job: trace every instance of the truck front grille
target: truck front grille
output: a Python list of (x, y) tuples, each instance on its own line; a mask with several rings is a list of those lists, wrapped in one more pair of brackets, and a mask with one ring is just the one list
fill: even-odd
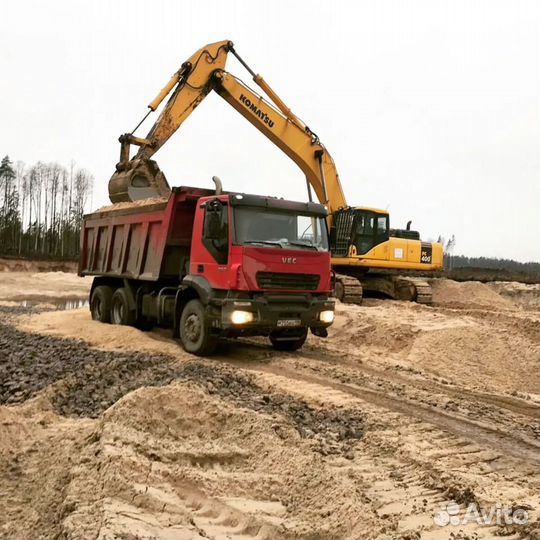
[(273, 289), (296, 290), (316, 290), (319, 284), (320, 276), (316, 274), (277, 273), (269, 272), (259, 272), (256, 274), (257, 284), (260, 289)]

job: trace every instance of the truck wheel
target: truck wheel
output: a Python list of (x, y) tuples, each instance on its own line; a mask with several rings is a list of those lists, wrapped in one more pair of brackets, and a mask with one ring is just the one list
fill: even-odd
[(193, 299), (186, 303), (180, 318), (180, 336), (183, 347), (188, 352), (200, 356), (210, 355), (215, 350), (217, 343), (217, 338), (211, 335), (206, 324), (205, 310), (203, 304), (197, 299)]
[(125, 290), (122, 286), (114, 292), (111, 301), (111, 307), (110, 311), (111, 315), (111, 320), (112, 324), (133, 326), (135, 322), (135, 313), (130, 308)]
[(111, 300), (113, 295), (113, 291), (111, 287), (102, 285), (94, 288), (90, 300), (90, 308), (92, 319), (104, 323), (111, 323)]
[(294, 351), (302, 347), (306, 340), (307, 336), (307, 328), (302, 330), (302, 333), (291, 334), (290, 332), (284, 331), (275, 331), (270, 334), (270, 340), (274, 349), (281, 351)]

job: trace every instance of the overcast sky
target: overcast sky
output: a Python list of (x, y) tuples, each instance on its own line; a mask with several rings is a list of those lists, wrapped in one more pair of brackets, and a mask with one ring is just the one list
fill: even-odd
[[(108, 203), (107, 184), (119, 155), (118, 135), (132, 130), (146, 112), (147, 105), (187, 57), (205, 44), (229, 38), (254, 71), (261, 73), (294, 112), (316, 132), (335, 160), (349, 204), (388, 208), (393, 227), (404, 226), (409, 218), (425, 239), (456, 235), (456, 253), (540, 261), (539, 20), (538, 2), (521, 0), (451, 1), (240, 1), (45, 1), (10, 0), (2, 3), (0, 25), (1, 108), (0, 154), (31, 164), (38, 160), (68, 163), (72, 159), (95, 175), (94, 208)], [(226, 189), (306, 200), (305, 180), (300, 170), (218, 96), (212, 93), (155, 157), (171, 184), (212, 187), (211, 175), (220, 175)], [(229, 59), (227, 70), (249, 82), (249, 76), (233, 57)], [(158, 115), (153, 115), (136, 134), (144, 136)]]

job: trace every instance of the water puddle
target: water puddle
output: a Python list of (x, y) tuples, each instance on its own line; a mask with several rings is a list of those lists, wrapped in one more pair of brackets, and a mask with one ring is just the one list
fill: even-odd
[(43, 299), (32, 299), (19, 301), (19, 305), (23, 307), (34, 307), (40, 305), (50, 305), (54, 306), (58, 310), (70, 310), (88, 307), (89, 303), (87, 299), (73, 298), (54, 299), (52, 298), (45, 298)]

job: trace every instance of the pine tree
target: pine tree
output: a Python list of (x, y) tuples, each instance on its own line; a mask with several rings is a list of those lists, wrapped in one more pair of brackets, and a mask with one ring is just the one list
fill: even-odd
[(0, 237), (1, 251), (9, 253), (17, 251), (18, 238), (21, 233), (22, 226), (19, 211), (19, 196), (16, 184), (16, 176), (15, 171), (7, 154), (2, 160), (0, 164), (0, 191), (1, 195), (0, 230)]

